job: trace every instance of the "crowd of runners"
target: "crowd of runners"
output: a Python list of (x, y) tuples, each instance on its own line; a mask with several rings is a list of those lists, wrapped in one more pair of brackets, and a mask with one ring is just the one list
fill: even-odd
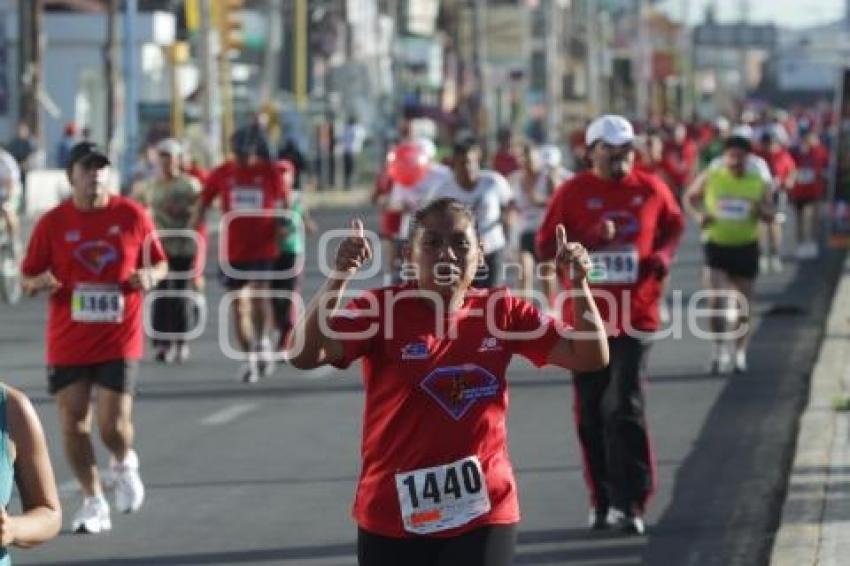
[[(113, 484), (117, 512), (138, 512), (145, 497), (133, 427), (133, 394), (147, 333), (158, 364), (187, 364), (206, 280), (210, 208), (220, 209), (218, 271), (231, 305), (233, 330), (242, 363), (234, 378), (249, 385), (273, 374), (282, 361), (299, 370), (328, 365), (343, 368), (362, 357), (366, 391), (361, 474), (354, 506), (360, 564), (511, 564), (519, 514), (516, 485), (507, 451), (506, 417), (509, 364), (512, 354), (572, 371), (577, 433), (583, 457), (590, 500), (589, 528), (644, 534), (643, 516), (655, 486), (655, 470), (641, 384), (654, 334), (669, 320), (670, 271), (689, 216), (701, 232), (715, 341), (710, 371), (746, 373), (751, 304), (757, 274), (783, 270), (782, 237), (789, 214), (794, 213), (794, 256), (804, 262), (818, 257), (819, 206), (825, 197), (829, 164), (829, 115), (748, 112), (736, 119), (696, 125), (667, 121), (635, 125), (619, 115), (601, 115), (572, 137), (568, 148), (534, 144), (502, 131), (492, 156), (474, 136), (456, 135), (447, 145), (404, 132), (376, 176), (372, 197), (380, 216), (376, 227), (354, 220), (324, 284), (298, 313), (308, 236), (318, 231), (303, 200), (304, 162), (275, 152), (260, 124), (243, 127), (232, 136), (229, 160), (207, 172), (198, 168), (179, 139), (157, 141), (149, 174), (136, 178), (128, 197), (114, 194), (107, 154), (88, 141), (71, 148), (66, 167), (73, 195), (38, 220), (21, 256), (24, 292), (49, 295), (46, 352), (48, 390), (56, 398), (67, 459), (85, 497), (69, 521), (74, 532), (97, 534), (111, 529), (111, 510), (103, 484)], [(29, 488), (25, 508), (48, 527), (29, 530), (30, 542), (48, 538), (59, 516), (55, 488), (36, 417), (35, 436), (19, 456), (40, 466), (38, 489)], [(384, 283), (345, 302), (349, 281), (376, 255), (368, 231), (379, 232)], [(0, 200), (6, 224), (15, 226), (16, 173), (0, 152)], [(92, 421), (111, 456), (109, 479), (100, 477), (94, 456)], [(8, 387), (0, 408), (26, 419), (30, 408)], [(143, 323), (147, 301), (152, 305), (149, 329)]]

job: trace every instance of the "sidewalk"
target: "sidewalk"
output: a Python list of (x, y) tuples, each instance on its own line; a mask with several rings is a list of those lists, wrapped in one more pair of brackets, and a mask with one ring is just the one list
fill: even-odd
[(348, 190), (342, 190), (338, 189), (315, 191), (307, 191), (303, 193), (305, 202), (309, 208), (327, 208), (331, 207), (340, 208), (352, 208), (365, 206), (369, 203), (371, 192), (371, 188), (366, 186), (358, 186)]
[(780, 527), (777, 532), (770, 562), (771, 566), (836, 566), (850, 562), (850, 412), (835, 410), (835, 400), (850, 395), (850, 258), (848, 258), (835, 292), (819, 353), (811, 378), (809, 402), (801, 416), (793, 465), (789, 478)]

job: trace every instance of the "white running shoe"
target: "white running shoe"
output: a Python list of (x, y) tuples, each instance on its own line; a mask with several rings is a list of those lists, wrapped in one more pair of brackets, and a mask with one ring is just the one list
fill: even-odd
[(256, 353), (250, 351), (247, 361), (241, 366), (240, 373), (241, 380), (243, 383), (250, 384), (257, 383), (260, 378), (259, 366)]
[(260, 342), (258, 349), (258, 369), (262, 377), (270, 377), (274, 374), (275, 368), (275, 354), (271, 340), (267, 337), (263, 337)]
[(605, 530), (612, 527), (616, 524), (615, 515), (615, 509), (601, 508), (591, 508), (588, 518), (588, 528), (591, 530)]
[(176, 363), (182, 364), (186, 362), (190, 357), (190, 351), (189, 347), (187, 343), (183, 343), (176, 347)]
[(729, 372), (732, 364), (731, 354), (725, 346), (716, 346), (711, 365), (711, 375), (717, 375), (724, 374)]
[(770, 272), (770, 264), (769, 257), (765, 255), (761, 255), (759, 258), (759, 270), (761, 274), (766, 274)]
[(114, 488), (115, 506), (118, 511), (124, 513), (132, 513), (138, 511), (144, 502), (145, 494), (145, 489), (139, 474), (139, 459), (137, 453), (130, 449), (123, 463), (119, 463), (113, 459), (111, 465), (115, 483)]
[(103, 496), (85, 497), (82, 505), (73, 517), (71, 525), (71, 529), (73, 533), (84, 534), (97, 534), (111, 530), (111, 524), (109, 504)]
[(616, 527), (625, 534), (630, 535), (642, 536), (645, 535), (645, 523), (641, 515), (635, 513), (626, 513), (618, 509), (613, 509), (609, 516)]
[(770, 258), (770, 268), (772, 272), (777, 273), (782, 273), (784, 266), (781, 258), (779, 255), (775, 255)]
[(734, 367), (733, 371), (738, 374), (746, 373), (747, 369), (747, 358), (745, 350), (737, 350), (735, 356)]

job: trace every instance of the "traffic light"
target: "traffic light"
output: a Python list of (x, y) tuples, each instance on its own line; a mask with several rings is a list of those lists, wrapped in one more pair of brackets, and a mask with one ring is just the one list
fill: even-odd
[(199, 29), (201, 16), (200, 15), (200, 6), (199, 4), (200, 0), (185, 0), (184, 7), (184, 11), (186, 27), (190, 34), (195, 32)]
[(211, 2), (214, 12), (215, 23), (219, 33), (222, 53), (226, 55), (231, 53), (240, 51), (244, 47), (242, 9), (244, 9), (244, 0), (218, 0)]

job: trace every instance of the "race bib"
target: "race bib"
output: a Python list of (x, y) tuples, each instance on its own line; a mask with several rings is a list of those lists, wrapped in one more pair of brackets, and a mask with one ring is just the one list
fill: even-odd
[(802, 168), (797, 171), (797, 175), (796, 182), (800, 184), (811, 184), (815, 182), (816, 178), (816, 174), (814, 169), (810, 168)]
[(753, 205), (752, 201), (744, 199), (726, 198), (719, 200), (717, 206), (717, 218), (721, 220), (725, 220), (740, 221), (752, 219), (753, 209)]
[(235, 187), (231, 192), (231, 210), (259, 210), (263, 209), (263, 194), (262, 190), (256, 187)]
[(73, 321), (86, 323), (101, 322), (119, 323), (123, 320), (124, 310), (124, 297), (118, 285), (92, 285), (80, 284), (74, 288), (71, 305)]
[(491, 504), (482, 468), (477, 456), (471, 456), (449, 464), (427, 468), (396, 474), (396, 487), (399, 499), (403, 524), (406, 531), (416, 534), (429, 534), (458, 527), (468, 523), (490, 511)]
[(639, 263), (637, 250), (633, 246), (622, 250), (592, 252), (590, 256), (592, 268), (588, 278), (590, 282), (598, 284), (632, 284), (637, 281)]

